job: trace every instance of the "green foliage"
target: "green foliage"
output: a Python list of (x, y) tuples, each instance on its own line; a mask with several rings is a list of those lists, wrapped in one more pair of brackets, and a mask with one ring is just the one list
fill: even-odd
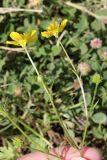
[(57, 46), (53, 46), (52, 49), (52, 54), (55, 56), (59, 55), (61, 51), (61, 47)]
[(14, 150), (12, 146), (10, 145), (12, 144), (8, 144), (8, 147), (4, 146), (5, 147), (0, 147), (0, 160), (14, 160), (15, 156)]
[(16, 149), (21, 148), (23, 144), (22, 140), (18, 137), (15, 137), (11, 140), (13, 141), (13, 145)]
[(97, 113), (95, 113), (92, 117), (92, 119), (95, 123), (100, 124), (106, 124), (107, 122), (107, 118), (106, 114), (105, 114), (101, 112)]
[(78, 30), (76, 31), (80, 33), (84, 31), (88, 28), (88, 24), (87, 17), (85, 15), (81, 15), (80, 18), (79, 22), (76, 26)]
[(92, 29), (96, 31), (100, 31), (102, 28), (103, 23), (102, 25), (101, 21), (98, 20), (94, 20), (91, 24)]
[(97, 127), (96, 129), (96, 127), (92, 129), (92, 134), (93, 132), (94, 137), (101, 140), (101, 139), (106, 141), (107, 139), (107, 130), (105, 128), (101, 128)]
[(30, 137), (30, 144), (31, 142), (30, 146), (32, 151), (39, 150), (45, 152), (47, 151), (47, 145), (42, 139), (38, 138), (33, 135), (30, 135), (29, 139)]

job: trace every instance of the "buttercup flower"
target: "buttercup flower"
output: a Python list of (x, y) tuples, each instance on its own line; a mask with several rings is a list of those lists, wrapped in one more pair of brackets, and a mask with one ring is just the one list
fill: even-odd
[(37, 40), (36, 34), (36, 30), (32, 30), (31, 32), (27, 33), (20, 34), (17, 32), (12, 32), (11, 31), (10, 36), (13, 41), (6, 41), (7, 44), (11, 44), (21, 46), (23, 48), (25, 48), (28, 43), (35, 41), (36, 38)]
[(65, 20), (64, 20), (60, 23), (56, 22), (52, 23), (48, 26), (47, 31), (41, 32), (41, 35), (44, 37), (48, 38), (52, 36), (55, 36), (57, 38), (59, 33), (62, 32), (66, 25), (68, 21), (66, 18)]
[(96, 38), (92, 40), (91, 39), (90, 46), (95, 49), (97, 48), (100, 48), (102, 45), (102, 40), (98, 38)]

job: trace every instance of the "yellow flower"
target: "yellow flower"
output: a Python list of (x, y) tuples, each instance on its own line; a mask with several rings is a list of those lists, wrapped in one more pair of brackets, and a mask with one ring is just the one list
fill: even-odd
[(55, 36), (57, 38), (59, 33), (62, 32), (66, 25), (68, 21), (66, 18), (65, 20), (64, 20), (60, 23), (56, 22), (52, 23), (48, 26), (47, 31), (41, 32), (41, 35), (44, 37), (48, 38), (52, 36)]
[(17, 32), (12, 32), (11, 31), (10, 36), (13, 41), (6, 41), (7, 44), (11, 44), (21, 46), (23, 48), (25, 48), (28, 43), (35, 41), (36, 38), (37, 40), (36, 34), (36, 30), (32, 30), (31, 32), (27, 33), (20, 34)]

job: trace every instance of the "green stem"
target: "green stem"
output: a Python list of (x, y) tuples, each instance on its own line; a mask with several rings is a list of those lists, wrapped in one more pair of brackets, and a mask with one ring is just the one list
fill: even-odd
[(27, 55), (33, 67), (36, 72), (37, 76), (40, 77), (40, 75), (32, 59), (27, 49), (28, 48), (24, 48)]
[(66, 57), (72, 68), (72, 72), (74, 73), (78, 80), (80, 85), (83, 98), (85, 111), (86, 117), (88, 116), (87, 105), (84, 91), (81, 79), (77, 73), (77, 72), (73, 63), (69, 56), (62, 43), (60, 42), (59, 42), (66, 56)]
[(82, 147), (80, 148), (83, 148), (85, 141), (88, 128), (88, 120), (89, 120), (88, 116), (86, 117), (85, 128), (83, 134), (83, 136), (82, 141), (80, 146)]
[(30, 125), (28, 125), (21, 120), (19, 119), (16, 120), (28, 130), (30, 131), (35, 135), (41, 139), (48, 145), (52, 148), (52, 145), (48, 142), (50, 141), (48, 141), (42, 136), (36, 132), (35, 131), (35, 130), (30, 127), (28, 126)]
[(95, 85), (95, 86), (93, 98), (91, 104), (89, 115), (91, 115), (92, 112), (94, 108), (94, 103), (97, 91), (98, 87), (98, 84)]
[(98, 84), (96, 84), (93, 97), (91, 105), (91, 107), (93, 107), (96, 95), (98, 87)]
[(83, 135), (82, 144), (83, 147), (84, 143), (87, 131), (88, 127), (88, 113), (86, 100), (84, 91), (81, 79), (78, 74), (72, 60), (70, 58), (62, 43), (61, 44), (61, 40), (59, 43), (61, 46), (63, 50), (68, 61), (72, 68), (72, 72), (74, 73), (77, 78), (79, 82), (82, 94), (83, 98), (85, 111), (86, 119), (86, 123)]
[(63, 45), (61, 41), (59, 43), (61, 46), (66, 56), (68, 62), (69, 62), (72, 67), (74, 71), (72, 72), (76, 71), (75, 66), (74, 66), (72, 61), (69, 56)]
[[(29, 138), (25, 132), (19, 127), (20, 126), (15, 123), (15, 119), (12, 119), (9, 114), (8, 115), (5, 111), (1, 111), (0, 109), (0, 112), (4, 115), (2, 116), (6, 116), (10, 122), (11, 122), (13, 126), (19, 130), (25, 137), (26, 138), (29, 140)], [(18, 118), (17, 121), (30, 131), (37, 136), (42, 139), (43, 139), (44, 142), (48, 144), (46, 145), (49, 145), (52, 149), (52, 146), (46, 139), (36, 132), (26, 124), (20, 120)]]
[(93, 50), (93, 48), (91, 48), (87, 54), (91, 54), (91, 53)]
[(71, 106), (66, 106), (68, 107), (64, 108), (64, 111), (68, 110), (71, 109), (69, 110), (74, 109), (80, 107), (83, 103), (84, 102), (80, 102)]
[(27, 48), (24, 48), (27, 55), (34, 69), (35, 70), (39, 80), (42, 84), (49, 98), (54, 111), (58, 118), (59, 122), (63, 129), (68, 139), (68, 142), (72, 145), (73, 145), (78, 148), (78, 146), (74, 139), (71, 139), (71, 137), (68, 132), (67, 129), (63, 123), (62, 119), (61, 119), (59, 114), (57, 110), (53, 101), (53, 99), (48, 88), (44, 82), (44, 81), (38, 70), (35, 65), (31, 57), (30, 56), (29, 52), (28, 52)]
[(9, 114), (8, 115), (5, 111), (1, 111), (0, 109), (0, 112), (4, 115), (2, 116), (6, 116), (8, 120), (12, 123), (12, 125), (16, 128), (28, 139), (29, 139), (29, 138), (23, 130), (16, 124), (14, 119), (11, 118)]

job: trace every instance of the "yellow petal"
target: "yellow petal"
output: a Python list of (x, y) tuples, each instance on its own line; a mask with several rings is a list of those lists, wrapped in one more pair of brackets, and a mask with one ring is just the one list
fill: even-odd
[(35, 41), (37, 39), (36, 34), (36, 30), (33, 30), (27, 34), (25, 34), (25, 38), (27, 43), (29, 43)]
[(59, 28), (59, 32), (62, 32), (66, 25), (68, 21), (67, 19), (66, 19), (62, 21)]
[(43, 31), (45, 32), (41, 32), (41, 35), (44, 37), (48, 38), (54, 35), (50, 34), (52, 33), (48, 31)]
[(31, 42), (35, 41), (37, 38), (36, 34), (36, 30), (32, 30), (32, 32), (28, 34), (30, 35), (28, 36), (27, 41), (28, 43)]
[(6, 45), (7, 44), (19, 45), (19, 43), (15, 41), (6, 41)]
[(54, 32), (53, 34), (57, 39), (58, 37), (58, 32)]
[(51, 30), (53, 27), (53, 23), (52, 23), (48, 26), (47, 30)]
[(30, 34), (31, 36), (36, 35), (36, 30), (32, 30)]
[(49, 32), (50, 31), (57, 29), (58, 31), (59, 25), (56, 21), (56, 23), (51, 23), (48, 28)]
[(25, 48), (27, 43), (26, 39), (23, 39), (19, 41), (19, 45), (23, 48)]
[(22, 35), (17, 32), (12, 32), (11, 31), (10, 36), (13, 40), (18, 42), (19, 41), (23, 39)]

